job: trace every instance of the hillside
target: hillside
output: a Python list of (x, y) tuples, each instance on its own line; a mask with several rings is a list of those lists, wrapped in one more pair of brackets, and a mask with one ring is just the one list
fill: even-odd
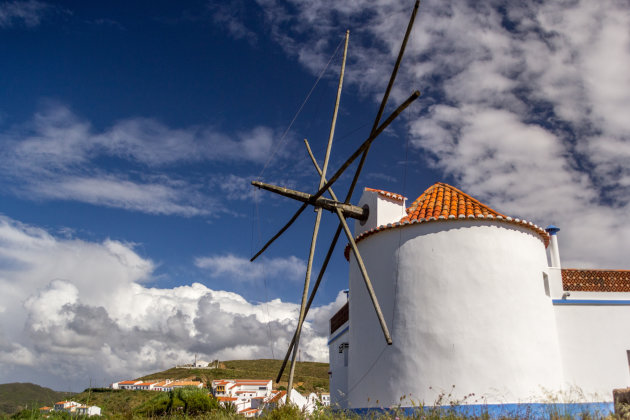
[(11, 414), (26, 408), (39, 407), (47, 405), (51, 405), (58, 401), (66, 399), (74, 393), (60, 392), (31, 383), (8, 383), (6, 384), (0, 384), (0, 415), (5, 414)]
[[(205, 382), (210, 382), (214, 379), (274, 379), (274, 388), (287, 386), (289, 367), (288, 363), (280, 383), (276, 384), (275, 379), (281, 365), (282, 360), (264, 359), (257, 360), (235, 360), (222, 362), (219, 369), (198, 369), (174, 368), (140, 377), (139, 380), (158, 379), (170, 379), (197, 378)], [(301, 392), (310, 392), (314, 391), (327, 392), (329, 388), (328, 379), (328, 373), (329, 367), (327, 363), (307, 362), (298, 362), (296, 366), (294, 383), (296, 388)]]

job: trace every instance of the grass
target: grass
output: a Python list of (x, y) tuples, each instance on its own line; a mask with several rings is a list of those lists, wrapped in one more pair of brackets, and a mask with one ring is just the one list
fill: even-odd
[(74, 393), (62, 392), (58, 392), (51, 389), (30, 383), (9, 383), (0, 385), (0, 414), (11, 414), (27, 408), (38, 408), (45, 405), (51, 405), (55, 402), (69, 398)]

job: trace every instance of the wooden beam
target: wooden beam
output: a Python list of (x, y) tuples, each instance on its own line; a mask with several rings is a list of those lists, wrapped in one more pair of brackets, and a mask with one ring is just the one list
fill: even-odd
[(385, 130), (398, 115), (420, 96), (420, 91), (415, 91), (411, 96), (392, 113), (384, 123), (380, 125), (376, 132), (372, 134), (342, 166), (325, 185), (321, 188), (309, 199), (309, 203), (304, 203), (286, 224), (249, 260), (253, 261), (259, 256), (280, 236), (285, 232), (305, 209), (310, 204), (315, 205), (315, 200), (321, 196), (343, 173), (352, 162), (360, 155), (366, 151), (381, 132)]
[(270, 184), (263, 183), (259, 181), (252, 181), (251, 184), (259, 188), (264, 189), (289, 198), (319, 207), (332, 212), (336, 212), (336, 209), (340, 209), (344, 216), (360, 220), (366, 220), (368, 216), (368, 209), (340, 202), (322, 197), (312, 200), (312, 195), (310, 194)]
[[(302, 326), (306, 315), (305, 311), (310, 285), (311, 273), (315, 249), (322, 213), (322, 207), (316, 207), (317, 214), (311, 244), (307, 267), (299, 317), (295, 335), (293, 354), (288, 381), (286, 399), (287, 404), (290, 404), (290, 397), (292, 390), (300, 338)], [(334, 107), (330, 131), (324, 161), (323, 172), (320, 172), (320, 178), (319, 189), (323, 186), (328, 165), (334, 135), (344, 76), (347, 55), (349, 36), (349, 30), (347, 30), (345, 36), (345, 43), (336, 99)], [(341, 214), (341, 210), (337, 207), (337, 213)]]

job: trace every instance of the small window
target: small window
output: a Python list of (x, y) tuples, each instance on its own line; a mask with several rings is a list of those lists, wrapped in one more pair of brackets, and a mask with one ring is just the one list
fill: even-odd
[(629, 370), (630, 368), (630, 350), (627, 350), (627, 355)]

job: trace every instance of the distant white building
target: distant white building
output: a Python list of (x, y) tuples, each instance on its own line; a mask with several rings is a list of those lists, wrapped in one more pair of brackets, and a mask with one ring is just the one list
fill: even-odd
[(97, 406), (93, 406), (81, 405), (76, 408), (76, 414), (78, 415), (91, 416), (100, 416), (101, 414), (101, 408)]
[[(302, 395), (297, 391), (293, 389), (290, 394), (290, 402), (301, 410), (308, 413), (312, 413), (315, 407), (315, 404), (310, 402), (308, 398)], [(274, 391), (272, 394), (264, 404), (266, 409), (273, 409), (279, 406), (286, 404), (286, 398), (287, 392), (283, 390), (279, 391)]]
[(272, 380), (266, 380), (228, 379), (222, 379), (220, 380), (213, 380), (211, 384), (212, 393), (222, 405), (230, 404), (234, 405), (238, 413), (248, 417), (254, 417), (259, 415), (263, 406), (265, 401), (272, 395)]
[(73, 413), (76, 411), (77, 407), (81, 406), (81, 404), (77, 402), (73, 401), (61, 401), (55, 403), (53, 409), (55, 411), (65, 411), (69, 413)]
[[(366, 188), (357, 206), (369, 206), (369, 216), (365, 223), (355, 223), (356, 240), (394, 343), (387, 345), (352, 251), (346, 247), (346, 256), (349, 260), (349, 302), (331, 319), (329, 344), (331, 404), (344, 408), (361, 409), (413, 404), (409, 399), (401, 401), (400, 397), (409, 396), (417, 403), (431, 404), (445, 393), (471, 406), (480, 404), (489, 409), (524, 403), (547, 403), (550, 397), (541, 393), (546, 389), (559, 396), (577, 386), (584, 394), (584, 402), (595, 403), (604, 409), (611, 408), (612, 389), (627, 387), (630, 379), (630, 270), (590, 270), (561, 268), (556, 228), (550, 225), (546, 230), (526, 221), (501, 214), (448, 184), (438, 183), (428, 189), (407, 208), (401, 195)], [(470, 392), (475, 394), (475, 399), (465, 399)]]
[(127, 381), (114, 382), (111, 386), (112, 389), (124, 389), (131, 390), (135, 389), (135, 385), (142, 383), (142, 381), (132, 380), (125, 380)]

